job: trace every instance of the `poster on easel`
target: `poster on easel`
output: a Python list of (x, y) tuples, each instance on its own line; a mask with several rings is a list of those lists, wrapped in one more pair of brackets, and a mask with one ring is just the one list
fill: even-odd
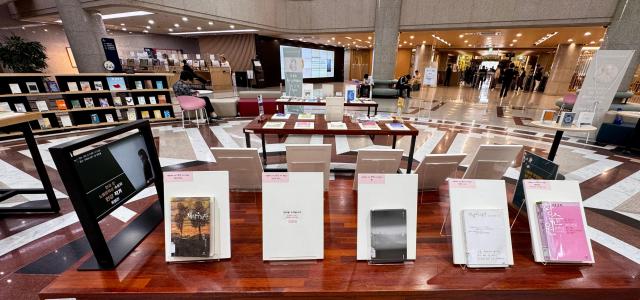
[(287, 47), (282, 50), (283, 52), (284, 65), (285, 83), (285, 88), (287, 96), (298, 97), (303, 97), (303, 79), (304, 61), (303, 61), (301, 49), (296, 47)]
[(437, 67), (429, 66), (425, 68), (424, 72), (423, 83), (421, 84), (432, 87), (437, 87)]

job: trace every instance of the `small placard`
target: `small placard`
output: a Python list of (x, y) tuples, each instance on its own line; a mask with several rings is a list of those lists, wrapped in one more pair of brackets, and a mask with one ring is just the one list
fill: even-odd
[(289, 175), (290, 174), (282, 172), (284, 173), (263, 173), (263, 182), (266, 183), (288, 183), (289, 181)]
[(193, 181), (193, 173), (191, 172), (167, 172), (169, 173), (164, 173), (164, 180), (167, 182), (189, 182)]
[(545, 180), (528, 180), (524, 182), (526, 188), (534, 190), (549, 190), (551, 189), (550, 182)]
[(363, 184), (385, 184), (385, 175), (383, 174), (359, 174), (358, 181)]
[(476, 182), (473, 180), (456, 179), (453, 179), (449, 180), (449, 185), (451, 188), (470, 189), (475, 189), (476, 187)]

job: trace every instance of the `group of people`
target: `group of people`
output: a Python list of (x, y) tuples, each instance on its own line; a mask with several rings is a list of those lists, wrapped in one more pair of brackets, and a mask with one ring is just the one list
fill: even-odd
[[(476, 88), (481, 88), (490, 79), (489, 86), (492, 89), (496, 87), (498, 83), (501, 83), (500, 99), (506, 97), (509, 91), (514, 90), (517, 94), (525, 90), (538, 91), (545, 75), (543, 66), (535, 66), (534, 72), (532, 76), (526, 72), (525, 68), (520, 67), (516, 67), (514, 63), (510, 63), (506, 68), (500, 67), (496, 68), (486, 68), (486, 65), (479, 68), (475, 66), (467, 67), (464, 72), (462, 79), (466, 85)], [(445, 86), (447, 80), (445, 78)]]

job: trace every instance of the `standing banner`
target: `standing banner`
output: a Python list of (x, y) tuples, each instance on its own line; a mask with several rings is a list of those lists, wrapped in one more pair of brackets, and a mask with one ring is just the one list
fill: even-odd
[(284, 66), (286, 94), (287, 96), (298, 97), (302, 97), (303, 78), (303, 74), (304, 62), (302, 58), (301, 49), (296, 47), (285, 47), (283, 50)]
[(110, 38), (102, 38), (101, 40), (106, 59), (112, 63), (114, 68), (110, 71), (115, 73), (119, 73), (123, 72), (116, 46), (114, 39)]
[(437, 67), (430, 66), (425, 68), (423, 80), (423, 84), (429, 86), (433, 87), (437, 87)]
[(588, 68), (586, 76), (579, 93), (576, 102), (573, 107), (573, 112), (589, 112), (593, 110), (597, 102), (593, 126), (599, 127), (602, 122), (602, 118), (609, 109), (615, 95), (623, 77), (628, 67), (635, 50), (598, 50)]

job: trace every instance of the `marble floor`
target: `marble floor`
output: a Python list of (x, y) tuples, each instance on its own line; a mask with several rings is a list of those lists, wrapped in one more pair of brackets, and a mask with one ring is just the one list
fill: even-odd
[[(555, 98), (536, 93), (512, 94), (500, 103), (496, 91), (454, 87), (442, 88), (424, 88), (414, 96), (402, 116), (411, 121), (420, 131), (417, 141), (415, 158), (418, 162), (428, 153), (462, 153), (473, 154), (481, 144), (519, 144), (529, 151), (545, 156), (553, 138), (553, 132), (542, 131), (528, 125), (543, 109), (553, 107)], [(48, 150), (52, 146), (87, 135), (89, 131), (38, 137), (39, 149), (42, 155), (61, 207), (60, 214), (0, 215), (0, 299), (36, 299), (38, 292), (58, 275), (78, 262), (89, 250), (76, 216)], [(640, 264), (640, 158), (621, 155), (613, 146), (585, 143), (585, 136), (576, 135), (565, 138), (555, 159), (560, 165), (560, 171), (567, 179), (579, 181), (592, 240), (610, 250), (610, 255), (622, 256), (631, 264)], [(195, 166), (216, 171), (216, 160), (208, 147), (244, 147), (243, 127), (250, 119), (239, 118), (223, 120), (207, 126), (182, 128), (180, 122), (154, 125), (153, 132), (159, 143), (160, 162), (165, 170), (178, 170)], [(282, 167), (285, 162), (284, 151), (286, 144), (314, 144), (329, 143), (333, 145), (332, 162), (341, 168), (353, 169), (358, 149), (391, 148), (391, 138), (376, 137), (373, 141), (368, 137), (311, 135), (307, 136), (267, 136), (268, 168)], [(32, 161), (24, 143), (19, 140), (0, 141), (0, 187), (37, 187), (40, 183)], [(148, 206), (155, 194), (155, 188), (148, 188), (103, 220), (101, 225), (107, 236), (113, 236)], [(31, 201), (44, 200), (42, 195), (16, 196), (0, 203), (0, 207), (16, 206)], [(504, 175), (509, 190), (513, 189), (519, 170), (519, 163), (515, 162)], [(405, 161), (408, 154), (409, 138), (400, 138), (397, 147), (405, 150)], [(332, 175), (332, 180), (351, 181), (350, 173), (341, 173)], [(251, 136), (253, 147), (260, 146), (259, 136)], [(464, 160), (459, 172), (460, 176), (470, 161), (469, 157)], [(433, 198), (438, 200), (437, 191)]]

